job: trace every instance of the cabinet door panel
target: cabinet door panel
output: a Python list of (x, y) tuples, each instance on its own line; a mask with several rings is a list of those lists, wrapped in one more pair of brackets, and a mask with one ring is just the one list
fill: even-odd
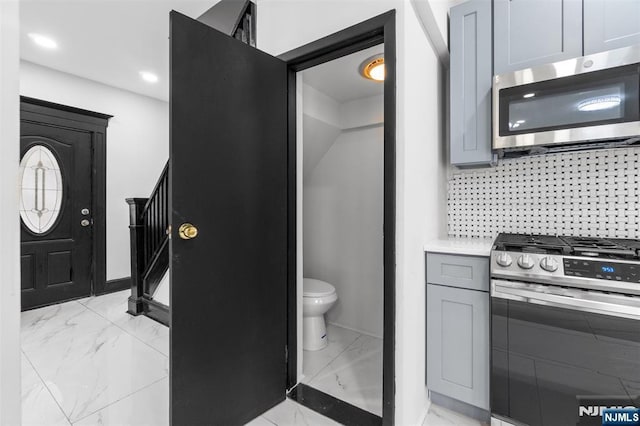
[(450, 69), (450, 93), (451, 97), (450, 110), (450, 156), (452, 164), (462, 166), (490, 164), (493, 160), (491, 148), (491, 89), (492, 85), (491, 44), (491, 2), (484, 0), (471, 0), (451, 9), (450, 18), (450, 46), (451, 50)]
[(580, 56), (582, 56), (582, 0), (546, 0), (542, 2), (538, 0), (494, 0), (494, 75)]
[(584, 0), (584, 55), (628, 46), (640, 43), (640, 1), (636, 0)]
[(474, 387), (473, 378), (473, 317), (474, 305), (468, 301), (457, 301), (441, 299), (439, 308), (441, 313), (442, 335), (442, 343), (440, 349), (440, 356), (442, 368), (441, 379), (456, 385), (470, 389)]
[(489, 294), (484, 292), (427, 284), (427, 385), (429, 389), (439, 393), (489, 411)]

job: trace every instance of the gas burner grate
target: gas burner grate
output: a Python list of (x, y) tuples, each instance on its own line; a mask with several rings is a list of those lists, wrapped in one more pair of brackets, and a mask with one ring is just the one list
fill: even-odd
[(640, 259), (640, 241), (636, 240), (612, 239), (604, 239), (588, 237), (557, 236), (526, 234), (500, 234), (493, 245), (495, 250), (536, 253), (597, 257), (609, 259)]
[(500, 234), (496, 240), (495, 245), (497, 250), (530, 252), (535, 253), (562, 254), (566, 254), (570, 253), (570, 248), (564, 241), (557, 237), (545, 235), (523, 234)]

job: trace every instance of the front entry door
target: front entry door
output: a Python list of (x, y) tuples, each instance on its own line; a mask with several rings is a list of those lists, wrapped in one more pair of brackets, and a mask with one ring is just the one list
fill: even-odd
[(21, 233), (21, 297), (23, 310), (80, 297), (91, 295), (92, 227), (91, 213), (92, 201), (91, 187), (92, 169), (91, 159), (92, 145), (91, 133), (54, 126), (22, 118), (21, 123), (20, 201)]
[(176, 12), (171, 12), (170, 170), (171, 250), (171, 420), (173, 425), (237, 425), (244, 424), (284, 399), (286, 390), (287, 206), (287, 67), (284, 62)]

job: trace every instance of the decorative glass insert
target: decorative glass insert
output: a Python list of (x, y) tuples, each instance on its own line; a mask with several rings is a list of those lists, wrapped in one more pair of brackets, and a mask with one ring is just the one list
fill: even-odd
[(61, 210), (63, 194), (62, 176), (59, 163), (51, 150), (42, 145), (35, 145), (25, 153), (20, 163), (20, 181), (21, 185), (20, 202), (20, 216), (26, 227), (35, 234), (43, 234), (50, 230), (55, 224)]

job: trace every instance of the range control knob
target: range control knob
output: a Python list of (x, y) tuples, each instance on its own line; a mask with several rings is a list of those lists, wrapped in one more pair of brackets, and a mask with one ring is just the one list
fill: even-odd
[(504, 267), (508, 267), (512, 264), (512, 260), (511, 256), (507, 253), (503, 252), (496, 257), (496, 263), (500, 266)]
[(519, 266), (523, 269), (531, 269), (535, 265), (535, 261), (532, 256), (528, 255), (529, 254), (524, 254), (519, 257), (517, 262)]
[(545, 270), (549, 272), (554, 272), (558, 269), (559, 265), (558, 261), (554, 258), (550, 256), (548, 256), (543, 258), (540, 262), (540, 267)]

